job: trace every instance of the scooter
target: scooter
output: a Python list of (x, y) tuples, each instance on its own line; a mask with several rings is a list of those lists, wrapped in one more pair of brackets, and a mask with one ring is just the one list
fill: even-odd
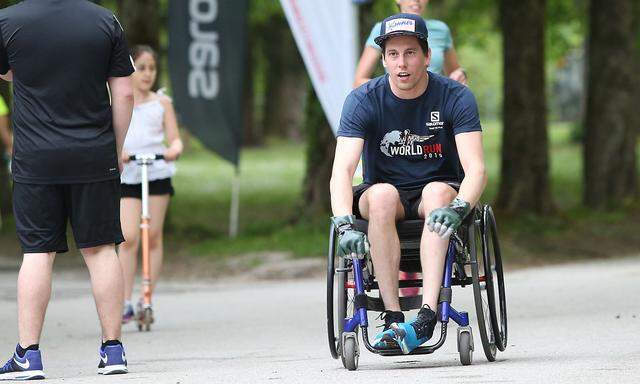
[(136, 162), (141, 168), (142, 209), (140, 226), (141, 230), (142, 256), (142, 280), (143, 298), (142, 305), (137, 308), (136, 315), (137, 326), (139, 331), (150, 331), (151, 325), (154, 322), (152, 304), (151, 276), (150, 267), (149, 236), (150, 222), (151, 218), (149, 212), (149, 185), (148, 168), (154, 161), (164, 159), (163, 154), (139, 154), (130, 156), (130, 160)]

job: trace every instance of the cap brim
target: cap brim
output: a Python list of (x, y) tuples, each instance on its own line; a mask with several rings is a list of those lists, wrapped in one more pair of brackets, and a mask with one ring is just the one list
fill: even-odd
[(382, 47), (385, 41), (391, 38), (401, 36), (412, 36), (424, 41), (427, 42), (427, 38), (424, 37), (424, 34), (416, 32), (406, 31), (393, 31), (395, 32), (388, 33), (384, 35), (379, 36), (374, 39), (374, 41), (378, 46)]

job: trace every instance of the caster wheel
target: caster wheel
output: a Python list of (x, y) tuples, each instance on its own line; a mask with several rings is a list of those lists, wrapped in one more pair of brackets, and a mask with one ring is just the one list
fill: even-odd
[(359, 351), (357, 341), (355, 337), (345, 337), (343, 340), (343, 344), (341, 350), (341, 356), (342, 362), (344, 367), (350, 371), (354, 371), (358, 369)]
[(139, 315), (137, 319), (137, 324), (139, 332), (140, 331), (147, 331), (147, 332), (151, 330), (151, 325), (154, 321), (152, 308), (148, 307), (138, 313), (140, 314)]
[(144, 330), (148, 332), (151, 328), (151, 324), (153, 323), (153, 312), (151, 308), (145, 308), (144, 312), (143, 317)]
[(473, 358), (473, 338), (472, 333), (470, 327), (458, 328), (458, 335), (457, 340), (460, 359), (462, 365), (471, 365)]

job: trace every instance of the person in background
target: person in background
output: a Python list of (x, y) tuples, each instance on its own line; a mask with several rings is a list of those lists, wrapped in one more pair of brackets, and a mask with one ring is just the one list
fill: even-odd
[[(164, 154), (164, 160), (155, 161), (149, 168), (149, 211), (151, 218), (149, 243), (151, 268), (151, 288), (154, 289), (161, 271), (163, 256), (163, 226), (170, 198), (174, 194), (171, 179), (175, 172), (175, 167), (172, 162), (178, 159), (183, 150), (183, 144), (180, 137), (174, 108), (171, 99), (160, 92), (152, 92), (157, 76), (157, 55), (150, 46), (140, 45), (133, 48), (131, 53), (137, 71), (133, 74), (134, 106), (133, 115), (122, 154), (122, 160), (125, 164), (121, 177), (121, 220), (125, 241), (119, 247), (119, 255), (124, 275), (124, 304), (122, 322), (126, 323), (133, 319), (135, 315), (131, 300), (137, 265), (137, 258), (140, 241), (140, 220), (142, 207), (141, 194), (141, 176), (140, 167), (133, 161), (128, 161), (131, 154)], [(142, 309), (142, 298), (138, 303), (138, 312)]]
[[(452, 36), (447, 24), (439, 20), (424, 18), (429, 32), (429, 46), (431, 50), (431, 62), (428, 69), (432, 72), (447, 76), (463, 84), (467, 85), (467, 79), (465, 71), (460, 66), (454, 46)], [(379, 46), (373, 40), (380, 35), (381, 22), (377, 22), (373, 27), (367, 40), (362, 54), (357, 66), (355, 77), (354, 88), (359, 86), (370, 80), (381, 57), (381, 51)], [(418, 15), (425, 15), (428, 0), (395, 0), (400, 12)]]

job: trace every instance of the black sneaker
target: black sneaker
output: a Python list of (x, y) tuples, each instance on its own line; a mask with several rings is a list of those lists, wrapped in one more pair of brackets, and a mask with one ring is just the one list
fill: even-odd
[(437, 321), (437, 315), (429, 306), (425, 304), (420, 310), (415, 320), (411, 324), (415, 331), (416, 335), (418, 339), (424, 339), (428, 340), (432, 337)]
[(394, 323), (388, 332), (392, 333), (394, 339), (404, 354), (408, 354), (431, 338), (433, 334), (437, 320), (437, 315), (428, 305), (424, 305), (420, 310), (415, 320), (409, 323)]
[(374, 340), (374, 347), (381, 349), (394, 349), (398, 348), (398, 345), (394, 339), (388, 334), (392, 324), (397, 323), (403, 323), (405, 320), (404, 313), (400, 311), (384, 311), (380, 316), (381, 319), (384, 320), (384, 327), (382, 332), (378, 334)]
[(405, 321), (405, 317), (403, 312), (399, 311), (388, 311), (388, 310), (381, 313), (380, 317), (384, 322), (384, 327), (383, 331), (385, 331), (389, 329), (391, 324), (394, 323), (401, 323)]

